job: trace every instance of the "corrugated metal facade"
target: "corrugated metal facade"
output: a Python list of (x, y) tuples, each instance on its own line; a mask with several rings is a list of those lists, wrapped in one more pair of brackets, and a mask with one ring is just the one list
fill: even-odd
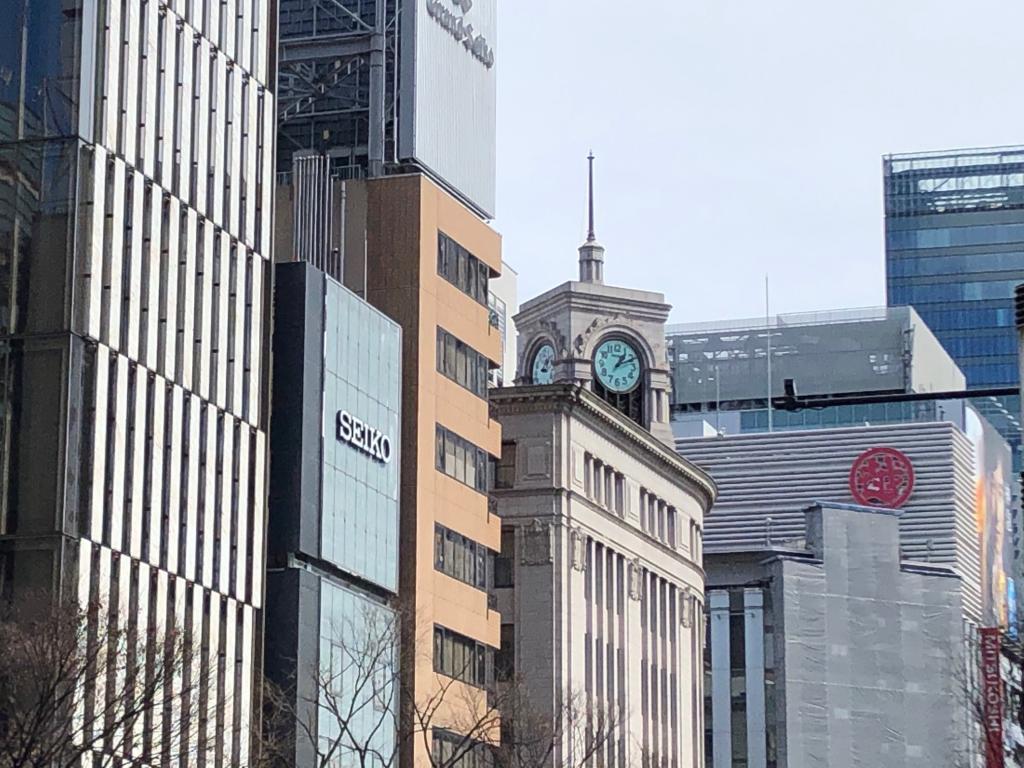
[(804, 509), (814, 501), (850, 502), (849, 473), (856, 456), (871, 447), (886, 446), (898, 449), (910, 457), (916, 477), (915, 491), (903, 509), (900, 527), (903, 556), (907, 559), (951, 564), (963, 578), (965, 611), (974, 618), (982, 616), (980, 543), (975, 518), (974, 477), (974, 445), (960, 430), (950, 423), (918, 423), (887, 426), (740, 435), (715, 438), (676, 440), (676, 451), (711, 474), (720, 488), (719, 496), (705, 525), (705, 552), (709, 554), (804, 538)]
[[(401, 99), (399, 149), (400, 159), (415, 159), (490, 217), (494, 215), (496, 199), (496, 102), (497, 42), (497, 0), (459, 0), (403, 0)], [(485, 43), (494, 58), (489, 64), (481, 60)], [(469, 49), (477, 40), (477, 54)], [(454, 31), (446, 28), (454, 22)]]

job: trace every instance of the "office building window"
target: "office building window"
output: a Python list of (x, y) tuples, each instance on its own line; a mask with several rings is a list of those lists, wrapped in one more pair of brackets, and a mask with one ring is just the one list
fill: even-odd
[(449, 766), (453, 768), (491, 768), (494, 764), (492, 748), (484, 743), (475, 741), (450, 731), (434, 728), (432, 732), (432, 764), (438, 766)]
[(489, 267), (448, 236), (439, 232), (438, 237), (438, 274), (485, 307), (488, 305), (488, 282), (490, 275)]
[[(488, 301), (489, 313), (489, 319), (491, 326), (497, 328), (501, 336), (502, 350), (502, 361), (504, 361), (507, 347), (507, 306), (505, 301), (490, 292)], [(504, 371), (502, 366), (491, 371), (490, 382), (492, 386), (503, 386), (504, 378)]]
[(490, 487), (489, 476), (491, 472), (491, 458), (485, 451), (440, 425), (436, 427), (436, 469), (482, 493), (487, 493)]
[(490, 361), (483, 355), (440, 327), (437, 330), (437, 370), (445, 376), (485, 400), (487, 395)]
[(479, 688), (486, 688), (492, 680), (494, 649), (465, 636), (441, 626), (434, 625), (434, 670), (439, 673)]
[(487, 590), (490, 582), (489, 575), (494, 554), (486, 546), (458, 533), (438, 524), (435, 527), (435, 569), (480, 590)]

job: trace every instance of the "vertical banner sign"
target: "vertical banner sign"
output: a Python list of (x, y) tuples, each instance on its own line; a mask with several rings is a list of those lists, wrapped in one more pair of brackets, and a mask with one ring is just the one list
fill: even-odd
[(1000, 660), (1001, 652), (1001, 630), (997, 628), (980, 628), (983, 731), (985, 738), (986, 768), (1004, 768), (1003, 745), (1003, 697)]

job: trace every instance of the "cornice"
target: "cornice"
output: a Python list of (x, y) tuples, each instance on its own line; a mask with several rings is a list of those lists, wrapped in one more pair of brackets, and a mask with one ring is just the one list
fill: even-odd
[(672, 308), (664, 300), (663, 294), (645, 291), (573, 282), (568, 282), (522, 304), (514, 320), (517, 325), (530, 323), (539, 317), (546, 317), (561, 310), (571, 309), (603, 315), (619, 313), (630, 315), (633, 319), (665, 323)]
[(570, 412), (580, 411), (596, 421), (611, 428), (633, 445), (640, 448), (650, 458), (683, 477), (703, 498), (706, 505), (705, 513), (709, 512), (719, 490), (713, 479), (696, 465), (674, 452), (647, 430), (626, 417), (580, 384), (563, 382), (549, 385), (505, 387), (491, 390), (489, 396), (491, 407), (498, 413)]

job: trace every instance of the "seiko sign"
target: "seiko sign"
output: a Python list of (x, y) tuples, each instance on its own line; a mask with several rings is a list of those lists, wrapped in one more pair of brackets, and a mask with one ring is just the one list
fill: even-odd
[(495, 61), (494, 52), (486, 38), (481, 34), (477, 34), (472, 23), (468, 22), (465, 17), (473, 6), (473, 0), (449, 0), (459, 12), (452, 11), (440, 0), (426, 0), (427, 13), (434, 19), (470, 52), (476, 59), (489, 69), (493, 68)]
[(366, 424), (346, 411), (342, 410), (337, 413), (337, 438), (366, 454), (378, 462), (386, 464), (392, 460), (392, 443), (390, 438), (380, 431)]

